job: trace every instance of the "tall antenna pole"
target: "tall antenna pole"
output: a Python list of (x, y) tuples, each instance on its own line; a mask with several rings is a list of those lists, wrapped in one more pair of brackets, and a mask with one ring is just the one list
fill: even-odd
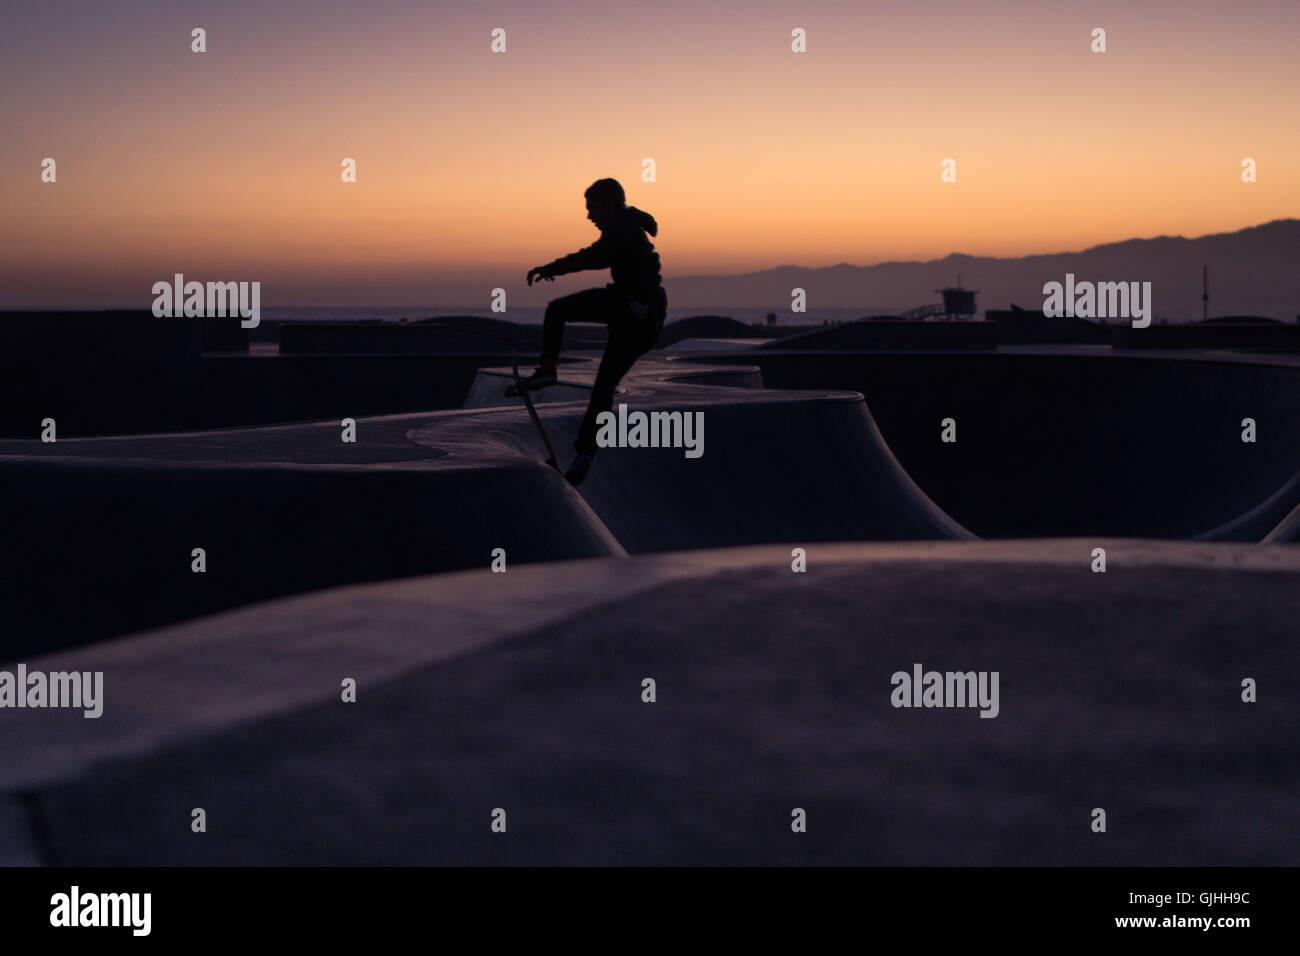
[(1202, 296), (1203, 312), (1203, 321), (1208, 320), (1208, 270), (1206, 265), (1203, 265), (1203, 292)]

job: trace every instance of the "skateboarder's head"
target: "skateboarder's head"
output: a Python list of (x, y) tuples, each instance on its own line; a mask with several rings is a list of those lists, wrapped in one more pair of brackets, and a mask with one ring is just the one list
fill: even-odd
[(611, 219), (624, 208), (626, 199), (623, 188), (615, 179), (607, 178), (596, 181), (585, 192), (588, 217), (598, 228), (604, 229)]

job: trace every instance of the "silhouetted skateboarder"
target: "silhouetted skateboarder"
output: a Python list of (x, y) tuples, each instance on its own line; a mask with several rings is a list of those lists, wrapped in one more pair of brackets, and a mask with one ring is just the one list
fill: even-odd
[(606, 324), (609, 329), (608, 341), (597, 373), (590, 402), (574, 445), (577, 455), (565, 477), (576, 486), (588, 473), (596, 451), (597, 415), (612, 408), (615, 387), (639, 357), (657, 345), (666, 315), (667, 302), (661, 279), (659, 255), (647, 237), (657, 235), (657, 224), (651, 215), (626, 204), (624, 190), (615, 179), (602, 179), (592, 184), (585, 193), (588, 217), (602, 233), (592, 245), (529, 271), (527, 280), (530, 287), (535, 279), (553, 281), (556, 276), (584, 270), (610, 268), (612, 284), (587, 290), (550, 301), (545, 314), (539, 368), (522, 383), (531, 391), (556, 383), (556, 367), (566, 322)]

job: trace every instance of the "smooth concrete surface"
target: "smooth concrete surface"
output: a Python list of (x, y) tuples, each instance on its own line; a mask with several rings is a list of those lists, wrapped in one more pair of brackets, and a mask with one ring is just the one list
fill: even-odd
[[(644, 357), (625, 380), (615, 402), (635, 410), (677, 413), (704, 422), (701, 458), (682, 448), (606, 448), (577, 491), (544, 464), (543, 444), (522, 407), (501, 405), (356, 419), (356, 443), (344, 443), (341, 421), (110, 438), (0, 441), (0, 494), (17, 506), (7, 516), (8, 547), (0, 555), (7, 628), (0, 654), (37, 653), (184, 620), (271, 598), (359, 582), (486, 566), (500, 547), (512, 564), (618, 554), (758, 544), (1041, 536), (1061, 527), (1082, 533), (1279, 542), (1293, 540), (1300, 453), (1298, 363), (1262, 358), (1114, 355), (1094, 349), (1026, 347), (1014, 353), (837, 353), (753, 351), (709, 358), (659, 352)], [(539, 393), (538, 413), (564, 469), (600, 355), (572, 353), (562, 367), (564, 384)], [(509, 370), (486, 366), (466, 386), (469, 401), (500, 401)], [(873, 396), (869, 408), (858, 389), (786, 388), (816, 380), (856, 384)], [(1258, 420), (1258, 443), (1240, 442), (1240, 420), (1247, 411)], [(958, 420), (958, 442), (944, 445), (939, 424), (948, 413)], [(193, 549), (206, 549), (207, 571), (192, 571)]]
[(1300, 503), (1264, 538), (1262, 543), (1269, 544), (1295, 543), (1300, 542)]
[[(982, 537), (1117, 535), (1184, 539), (1244, 530), (1217, 531), (1259, 506), (1300, 474), (1300, 356), (1197, 351), (1116, 352), (1104, 346), (1019, 346), (982, 351), (823, 351), (768, 348), (673, 357), (677, 364), (758, 366), (768, 389), (841, 389), (861, 392), (889, 449), (923, 493), (954, 520)], [(1242, 441), (1245, 420), (1254, 421), (1255, 442)], [(944, 421), (953, 421), (955, 441), (944, 441)], [(1271, 525), (1266, 521), (1250, 532), (1258, 542)]]
[[(0, 441), (0, 496), (24, 505), (8, 517), (9, 547), (0, 553), (0, 573), (12, 586), (3, 604), (10, 627), (0, 654), (37, 652), (152, 627), (270, 598), (351, 583), (487, 565), (499, 547), (513, 563), (765, 542), (970, 537), (919, 492), (883, 443), (859, 394), (827, 391), (779, 392), (734, 385), (761, 383), (754, 369), (676, 365), (648, 356), (627, 379), (616, 401), (644, 409), (671, 409), (705, 416), (704, 457), (690, 459), (682, 449), (605, 449), (579, 493), (548, 467), (538, 433), (522, 406), (500, 406), (356, 419), (355, 442), (345, 442), (342, 421), (110, 438)], [(562, 466), (567, 468), (585, 400), (540, 403), (539, 412)], [(563, 366), (568, 389), (585, 396), (599, 356), (586, 354)], [(507, 372), (482, 370), (470, 394), (496, 393)], [(196, 547), (206, 549), (207, 571), (191, 570)]]
[[(522, 396), (507, 396), (504, 391), (514, 385), (513, 370), (493, 369), (479, 369), (463, 402), (463, 408), (486, 408), (524, 405)], [(530, 393), (534, 406), (562, 402), (589, 402), (591, 394), (591, 385), (587, 382), (571, 382), (558, 377), (556, 384)], [(534, 365), (519, 368), (521, 377), (525, 378), (532, 372)]]
[[(77, 864), (780, 863), (943, 865), (1295, 865), (1300, 721), (1292, 705), (1299, 668), (1300, 548), (1078, 538), (1074, 540), (811, 545), (805, 573), (792, 573), (789, 547), (772, 546), (550, 563), (350, 587), (272, 602), (162, 630), (25, 661), (30, 669), (103, 671), (104, 716), (90, 721), (74, 711), (6, 710), (0, 744), (0, 862)], [(975, 708), (894, 708), (891, 674), (924, 669), (999, 672), (998, 715), (988, 720)], [(1259, 679), (1258, 703), (1241, 702), (1241, 681)], [(807, 834), (790, 832), (792, 808), (807, 811)], [(192, 808), (207, 811), (207, 833), (190, 832)], [(1107, 810), (1107, 833), (1091, 832), (1093, 808)], [(1106, 574), (1091, 572), (1094, 547), (1108, 553)], [(344, 678), (357, 680), (356, 703), (339, 699)], [(507, 833), (490, 832), (491, 813), (506, 810)], [(655, 680), (656, 702), (642, 702), (644, 679)]]

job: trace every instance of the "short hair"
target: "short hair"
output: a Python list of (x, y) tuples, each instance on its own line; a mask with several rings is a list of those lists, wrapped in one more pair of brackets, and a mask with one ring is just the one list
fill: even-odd
[(612, 178), (606, 178), (594, 182), (584, 193), (585, 198), (593, 200), (599, 203), (620, 205), (624, 205), (626, 201), (624, 189), (618, 181)]

